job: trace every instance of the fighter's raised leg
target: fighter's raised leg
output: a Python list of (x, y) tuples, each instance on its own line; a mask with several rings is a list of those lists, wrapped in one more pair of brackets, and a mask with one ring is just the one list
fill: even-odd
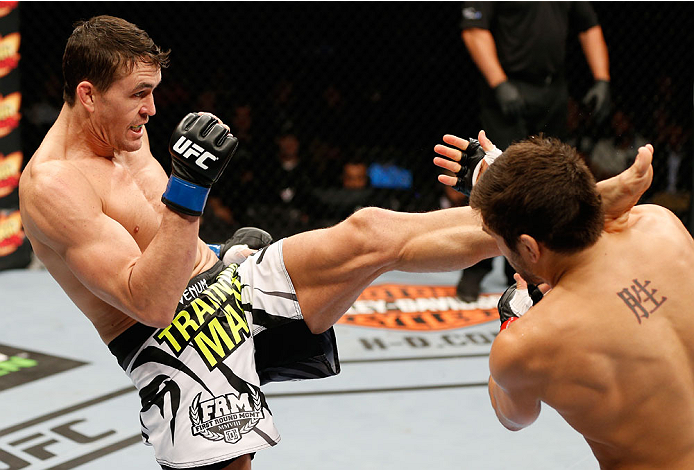
[[(439, 272), (460, 270), (500, 253), (493, 239), (482, 231), (478, 214), (467, 206), (425, 213), (401, 213), (378, 208), (362, 209), (334, 227), (298, 234), (283, 241), (283, 255), (286, 268), (292, 280), (305, 321), (314, 333), (321, 332), (332, 326), (353, 303), (362, 291), (384, 272), (397, 270), (409, 272)], [(599, 184), (607, 217), (622, 220), (650, 183), (652, 148), (645, 147), (640, 150), (636, 163), (629, 169), (612, 179)], [(462, 171), (463, 165), (459, 164), (469, 142), (454, 136), (446, 136), (445, 142), (461, 150), (437, 145), (436, 152), (453, 160), (448, 162), (438, 157), (435, 164), (459, 174), (459, 178), (442, 175), (438, 178), (443, 184), (455, 185), (459, 183), (460, 173), (471, 173), (477, 168), (482, 169), (494, 161), (485, 157)], [(484, 153), (499, 153), (483, 132), (478, 135)]]
[(314, 333), (323, 331), (333, 325), (353, 303), (362, 291), (382, 273), (395, 270), (410, 272), (431, 272), (454, 271), (468, 267), (483, 259), (499, 255), (495, 241), (481, 230), (477, 214), (469, 206), (423, 213), (403, 213), (373, 207), (359, 210), (344, 221), (332, 227), (299, 234), (286, 239), (283, 243), (284, 263), (293, 283), (305, 321)]

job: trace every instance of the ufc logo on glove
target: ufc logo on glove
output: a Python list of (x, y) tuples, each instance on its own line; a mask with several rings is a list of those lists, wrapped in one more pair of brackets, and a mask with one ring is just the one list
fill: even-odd
[(206, 159), (211, 159), (216, 162), (218, 158), (206, 151), (201, 147), (185, 137), (181, 135), (177, 142), (173, 146), (173, 150), (182, 157), (187, 159), (190, 157), (200, 157), (195, 160), (196, 165), (203, 169), (208, 169), (208, 166), (204, 164)]
[(238, 141), (216, 117), (203, 113), (189, 113), (176, 127), (169, 142), (172, 169), (169, 181), (161, 199), (170, 209), (186, 215), (198, 216), (202, 215), (212, 184), (218, 180), (232, 157), (238, 145)]

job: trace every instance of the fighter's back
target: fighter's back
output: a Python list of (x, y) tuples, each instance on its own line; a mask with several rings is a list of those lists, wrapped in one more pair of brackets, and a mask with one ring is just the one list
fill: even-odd
[(633, 211), (629, 229), (623, 232), (603, 235), (598, 243), (586, 252), (586, 256), (576, 269), (567, 272), (549, 294), (520, 321), (508, 330), (522, 336), (529, 369), (542, 378), (542, 400), (554, 408), (578, 431), (584, 435), (603, 468), (654, 469), (694, 469), (694, 329), (690, 328), (694, 299), (694, 242), (680, 221), (670, 212), (655, 206), (637, 206)]

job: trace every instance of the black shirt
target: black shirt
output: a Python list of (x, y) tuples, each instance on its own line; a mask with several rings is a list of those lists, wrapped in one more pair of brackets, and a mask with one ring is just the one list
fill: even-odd
[(531, 78), (563, 74), (566, 51), (566, 42), (569, 32), (579, 33), (599, 24), (594, 10), (589, 2), (554, 2), (540, 1), (534, 2), (514, 1), (506, 2), (479, 1), (475, 2), (463, 2), (461, 29), (478, 28), (489, 30), (494, 38), (500, 63), (508, 77)]

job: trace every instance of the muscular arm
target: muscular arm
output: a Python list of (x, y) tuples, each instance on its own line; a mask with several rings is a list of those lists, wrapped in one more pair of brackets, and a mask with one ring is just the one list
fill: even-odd
[(354, 302), (360, 293), (382, 273), (395, 270), (410, 272), (433, 272), (454, 271), (469, 267), (483, 259), (498, 255), (499, 251), (494, 239), (482, 231), (478, 216), (470, 207), (453, 208), (424, 213), (403, 213), (373, 207), (360, 210), (341, 223), (329, 228), (302, 233), (285, 239), (283, 247), (284, 262), (296, 291), (302, 313), (310, 329), (315, 333), (322, 332), (336, 322)]
[(119, 223), (104, 213), (101, 199), (79, 171), (73, 167), (53, 161), (31, 169), (31, 183), (22, 193), (23, 218), (27, 220), (27, 227), (32, 236), (58, 254), (75, 277), (91, 292), (102, 300), (144, 324), (162, 328), (169, 324), (178, 301), (190, 277), (196, 258), (199, 218), (183, 216), (165, 208), (159, 230), (143, 252), (128, 231)]
[(490, 31), (485, 29), (476, 28), (462, 30), (462, 39), (474, 62), (477, 66), (491, 88), (494, 88), (501, 83), (508, 79), (499, 61), (497, 53), (496, 44)]
[[(519, 336), (518, 332), (523, 326), (515, 323), (512, 328), (502, 331), (494, 341), (490, 355), (490, 367), (489, 392), (492, 405), (501, 424), (509, 430), (516, 431), (524, 428), (533, 423), (539, 415), (541, 406), (537, 374), (530, 370), (534, 359), (523, 349), (524, 339)], [(517, 331), (512, 331), (515, 326)]]
[(608, 50), (604, 38), (602, 28), (597, 25), (579, 34), (579, 41), (588, 64), (595, 80), (610, 80), (609, 67), (609, 61)]

